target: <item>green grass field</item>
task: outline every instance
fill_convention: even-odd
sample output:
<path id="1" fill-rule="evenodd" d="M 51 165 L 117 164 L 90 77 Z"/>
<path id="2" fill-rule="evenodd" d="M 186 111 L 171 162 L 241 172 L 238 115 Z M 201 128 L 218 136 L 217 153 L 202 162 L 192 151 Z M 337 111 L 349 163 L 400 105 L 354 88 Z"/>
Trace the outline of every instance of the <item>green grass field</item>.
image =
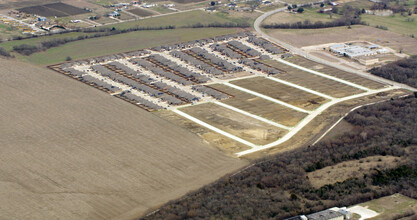
<path id="1" fill-rule="evenodd" d="M 309 20 L 314 23 L 318 21 L 327 22 L 339 17 L 339 15 L 335 14 L 332 15 L 332 19 L 328 14 L 321 13 L 317 13 L 321 9 L 315 8 L 305 8 L 304 12 L 300 14 L 301 13 L 295 13 L 297 14 L 283 12 L 279 13 L 277 13 L 267 18 L 264 22 L 265 24 L 278 23 L 289 23 L 302 22 L 306 20 Z"/>
<path id="2" fill-rule="evenodd" d="M 199 39 L 228 34 L 235 33 L 242 29 L 210 28 L 202 28 L 198 29 L 180 29 L 151 31 L 141 31 L 92 39 L 78 41 L 66 44 L 56 48 L 52 48 L 46 51 L 33 54 L 29 56 L 16 55 L 19 59 L 25 61 L 41 65 L 47 65 L 62 62 L 69 56 L 73 59 L 79 59 L 106 55 L 158 46 L 158 45 L 189 41 Z"/>
<path id="3" fill-rule="evenodd" d="M 226 16 L 221 16 L 216 13 L 212 14 L 199 10 L 192 11 L 163 16 L 155 17 L 141 20 L 137 21 L 127 22 L 116 24 L 104 26 L 105 27 L 113 27 L 123 29 L 134 27 L 155 27 L 173 25 L 177 27 L 192 25 L 198 23 L 207 24 L 215 22 L 221 22 L 219 23 L 229 22 L 233 22 L 233 19 L 229 18 Z"/>
<path id="4" fill-rule="evenodd" d="M 161 14 L 171 13 L 174 12 L 174 11 L 164 7 L 160 6 L 155 6 L 157 7 L 152 7 L 151 10 L 155 11 Z"/>
<path id="5" fill-rule="evenodd" d="M 388 28 L 388 31 L 392 31 L 393 32 L 410 36 L 412 34 L 416 36 L 417 38 L 417 15 L 413 14 L 412 16 L 403 16 L 399 14 L 395 14 L 394 16 L 383 16 L 367 15 L 363 14 L 365 15 L 361 15 L 363 21 L 374 27 L 377 25 L 384 26 Z M 409 21 L 406 19 L 410 19 Z"/>

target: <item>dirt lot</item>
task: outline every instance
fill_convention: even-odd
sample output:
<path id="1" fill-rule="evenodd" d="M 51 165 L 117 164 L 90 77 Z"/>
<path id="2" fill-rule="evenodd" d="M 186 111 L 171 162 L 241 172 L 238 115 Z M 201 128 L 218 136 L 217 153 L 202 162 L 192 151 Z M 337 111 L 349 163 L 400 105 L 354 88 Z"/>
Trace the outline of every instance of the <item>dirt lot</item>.
<path id="1" fill-rule="evenodd" d="M 287 131 L 242 114 L 228 109 L 212 103 L 207 103 L 189 107 L 181 108 L 181 112 L 182 111 L 207 123 L 215 127 L 223 130 L 227 132 L 250 142 L 261 145 L 267 144 L 272 142 L 278 139 L 284 135 Z"/>
<path id="2" fill-rule="evenodd" d="M 232 81 L 231 83 L 238 86 L 266 95 L 272 98 L 277 99 L 295 106 L 302 108 L 306 110 L 313 110 L 317 108 L 321 105 L 329 101 L 324 98 L 284 84 L 270 80 L 266 78 L 262 77 L 258 77 L 254 78 Z"/>
<path id="3" fill-rule="evenodd" d="M 53 3 L 51 4 L 41 5 L 22 8 L 18 9 L 18 11 L 27 13 L 28 14 L 33 14 L 40 15 L 46 17 L 62 17 L 80 14 L 87 13 L 88 13 L 88 11 L 69 5 L 62 3 Z"/>
<path id="4" fill-rule="evenodd" d="M 341 182 L 349 178 L 360 176 L 364 174 L 369 174 L 376 168 L 380 170 L 394 168 L 398 163 L 400 158 L 392 156 L 371 156 L 358 160 L 354 160 L 342 162 L 333 166 L 331 166 L 308 173 L 308 177 L 311 183 L 314 187 L 319 188 L 327 184 L 333 184 L 337 182 Z"/>
<path id="5" fill-rule="evenodd" d="M 287 59 L 286 60 L 288 61 L 304 67 L 332 76 L 360 85 L 373 89 L 379 89 L 384 87 L 385 85 L 359 76 L 355 74 L 346 72 L 342 70 L 336 69 L 336 68 L 321 64 L 315 62 L 299 56 L 294 56 Z"/>
<path id="6" fill-rule="evenodd" d="M 215 84 L 209 86 L 216 89 L 227 93 L 235 97 L 221 101 L 224 103 L 254 114 L 268 119 L 287 126 L 294 126 L 306 116 L 307 114 L 300 112 L 294 110 L 270 101 L 261 98 L 238 90 L 232 88 L 221 84 Z"/>
<path id="7" fill-rule="evenodd" d="M 153 113 L 154 114 L 182 128 L 186 129 L 195 134 L 201 137 L 203 140 L 216 147 L 223 152 L 231 156 L 236 157 L 235 153 L 250 149 L 251 148 L 234 140 L 220 134 L 200 125 L 177 114 L 171 111 L 158 111 Z"/>
<path id="8" fill-rule="evenodd" d="M 0 136 L 0 219 L 128 219 L 136 217 L 150 208 L 179 197 L 245 165 L 245 161 L 228 157 L 218 150 L 202 141 L 199 137 L 154 115 L 84 84 L 52 71 L 22 63 L 0 60 L 1 71 L 0 92 Z"/>
<path id="9" fill-rule="evenodd" d="M 128 10 L 128 11 L 138 16 L 142 17 L 146 17 L 151 16 L 156 14 L 157 13 L 153 12 L 150 10 L 143 9 L 139 8 L 134 8 L 136 9 Z"/>
<path id="10" fill-rule="evenodd" d="M 401 49 L 405 53 L 413 55 L 417 54 L 417 39 L 391 32 L 367 26 L 362 26 L 352 26 L 352 30 L 344 27 L 317 29 L 289 30 L 268 30 L 268 34 L 276 38 L 295 46 L 300 47 L 331 43 L 340 43 L 350 41 L 355 41 L 362 40 L 369 41 L 373 43 L 392 48 L 398 51 Z"/>
<path id="11" fill-rule="evenodd" d="M 264 63 L 285 71 L 287 73 L 281 74 L 277 74 L 272 77 L 274 77 L 302 86 L 334 97 L 339 98 L 360 93 L 364 91 L 333 80 L 328 79 L 323 77 L 306 72 L 290 66 L 279 63 L 273 60 L 265 60 Z"/>

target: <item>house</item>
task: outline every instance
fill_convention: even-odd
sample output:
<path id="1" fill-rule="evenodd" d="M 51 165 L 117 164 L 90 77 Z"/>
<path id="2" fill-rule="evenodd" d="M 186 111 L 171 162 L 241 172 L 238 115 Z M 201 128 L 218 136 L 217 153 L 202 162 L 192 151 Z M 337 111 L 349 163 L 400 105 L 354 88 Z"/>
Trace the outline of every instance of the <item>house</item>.
<path id="1" fill-rule="evenodd" d="M 334 6 L 340 5 L 338 3 L 334 2 L 329 2 L 329 5 Z"/>
<path id="2" fill-rule="evenodd" d="M 43 22 L 43 21 L 47 21 L 47 18 L 45 17 L 38 17 L 37 20 Z"/>
<path id="3" fill-rule="evenodd" d="M 120 13 L 116 11 L 113 12 L 109 14 L 108 15 L 112 17 L 120 16 Z"/>
<path id="4" fill-rule="evenodd" d="M 319 12 L 321 13 L 324 13 L 332 11 L 332 8 L 322 8 L 322 10 L 321 8 Z"/>
<path id="5" fill-rule="evenodd" d="M 325 210 L 323 211 L 311 214 L 306 216 L 308 220 L 344 220 L 344 218 L 345 218 L 343 214 L 337 211 L 329 210 Z"/>

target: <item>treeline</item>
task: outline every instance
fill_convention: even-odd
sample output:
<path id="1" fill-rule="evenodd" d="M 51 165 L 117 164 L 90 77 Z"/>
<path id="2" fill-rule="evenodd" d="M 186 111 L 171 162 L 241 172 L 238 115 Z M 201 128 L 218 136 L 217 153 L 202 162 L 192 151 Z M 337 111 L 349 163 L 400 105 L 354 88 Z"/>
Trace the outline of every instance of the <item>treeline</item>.
<path id="1" fill-rule="evenodd" d="M 373 68 L 369 71 L 370 73 L 387 79 L 406 84 L 413 87 L 417 87 L 417 56 L 412 56 L 412 57 L 399 60 L 395 62 L 390 63 L 378 68 Z"/>
<path id="2" fill-rule="evenodd" d="M 361 21 L 361 17 L 362 11 L 358 8 L 354 8 L 350 6 L 345 6 L 340 9 L 334 7 L 333 12 L 338 13 L 342 16 L 341 17 L 328 22 L 324 22 L 320 21 L 314 22 L 314 23 L 307 19 L 303 22 L 287 23 L 277 23 L 267 24 L 261 25 L 265 28 L 270 29 L 313 29 L 326 28 L 344 26 L 356 25 L 360 24 L 362 25 L 366 25 L 366 23 Z"/>
<path id="3" fill-rule="evenodd" d="M 191 25 L 182 27 L 185 28 L 247 28 L 251 26 L 250 23 L 246 22 L 238 23 L 228 22 L 224 23 L 216 22 L 207 24 L 203 24 L 199 22 L 200 23 L 198 23 Z"/>
<path id="4" fill-rule="evenodd" d="M 7 57 L 13 57 L 9 52 L 4 49 L 5 48 L 0 47 L 0 56 Z"/>
<path id="5" fill-rule="evenodd" d="M 402 5 L 390 5 L 389 3 L 385 3 L 381 2 L 382 3 L 376 3 L 372 5 L 370 9 L 373 10 L 390 10 L 394 12 L 392 13 L 398 13 L 407 12 L 410 10 L 408 9 Z"/>
<path id="6" fill-rule="evenodd" d="M 353 129 L 330 141 L 323 141 L 314 146 L 308 146 L 260 160 L 253 166 L 231 176 L 224 177 L 214 183 L 189 194 L 179 200 L 170 202 L 151 215 L 143 217 L 143 219 L 270 219 L 282 219 L 292 216 L 320 211 L 335 206 L 341 207 L 355 204 L 396 193 L 400 193 L 417 199 L 417 116 L 417 99 L 413 97 L 408 97 L 361 108 L 353 112 L 346 117 L 346 121 L 354 125 Z M 307 173 L 314 170 L 334 165 L 343 161 L 365 158 L 374 155 L 393 155 L 401 158 L 398 166 L 392 169 L 380 169 L 376 168 L 368 175 L 362 175 L 333 184 L 326 185 L 320 188 L 314 188 L 309 181 Z"/>
<path id="7" fill-rule="evenodd" d="M 176 26 L 170 25 L 171 26 L 148 27 L 138 27 L 122 29 L 110 28 L 89 28 L 78 31 L 89 34 L 73 37 L 57 38 L 43 41 L 39 44 L 35 46 L 26 44 L 17 45 L 13 47 L 13 51 L 18 53 L 24 55 L 28 56 L 34 53 L 47 50 L 47 49 L 60 46 L 71 42 L 88 39 L 108 36 L 138 31 L 159 30 L 176 29 Z M 250 27 L 250 23 L 238 23 L 228 22 L 224 23 L 214 22 L 216 23 L 204 24 L 199 23 L 192 25 L 180 27 L 183 28 L 245 28 Z"/>
<path id="8" fill-rule="evenodd" d="M 332 21 L 326 22 L 318 21 L 313 23 L 309 20 L 305 20 L 304 22 L 288 23 L 280 23 L 268 24 L 264 24 L 263 27 L 269 29 L 316 29 L 323 28 L 338 27 L 342 26 L 359 25 L 357 24 L 365 25 L 366 23 L 361 21 L 361 19 L 359 18 L 345 19 L 347 18 L 339 18 Z"/>
<path id="9" fill-rule="evenodd" d="M 106 28 L 94 30 L 94 31 L 86 29 L 82 32 L 89 33 L 96 33 L 89 35 L 81 35 L 77 37 L 57 38 L 44 41 L 40 42 L 37 46 L 25 44 L 17 45 L 13 47 L 13 51 L 14 51 L 20 54 L 28 56 L 34 53 L 46 50 L 50 48 L 57 47 L 71 42 L 88 39 L 108 36 L 120 34 L 127 33 L 135 31 L 158 30 L 175 29 L 175 26 L 167 26 L 163 27 L 140 27 L 124 29 Z"/>

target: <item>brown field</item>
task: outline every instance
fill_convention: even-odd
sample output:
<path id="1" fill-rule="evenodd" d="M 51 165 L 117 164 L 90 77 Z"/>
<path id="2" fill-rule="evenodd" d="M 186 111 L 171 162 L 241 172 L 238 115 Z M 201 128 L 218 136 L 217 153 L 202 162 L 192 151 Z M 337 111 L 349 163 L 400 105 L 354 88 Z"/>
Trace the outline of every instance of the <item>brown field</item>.
<path id="1" fill-rule="evenodd" d="M 205 1 L 206 0 L 173 0 L 173 2 L 179 3 L 183 4 L 194 3 Z"/>
<path id="2" fill-rule="evenodd" d="M 204 104 L 196 105 L 189 107 L 181 108 L 181 112 L 182 111 L 190 115 L 215 127 L 223 130 L 238 137 L 253 143 L 256 144 L 262 145 L 270 143 L 278 139 L 284 135 L 287 131 L 255 119 L 220 106 L 212 103 L 206 103 Z"/>
<path id="3" fill-rule="evenodd" d="M 183 117 L 171 111 L 158 111 L 153 113 L 152 113 L 182 128 L 186 129 L 195 134 L 201 137 L 203 140 L 216 147 L 223 152 L 231 156 L 236 157 L 235 153 L 250 149 L 250 147 L 236 141 L 211 130 L 194 122 Z"/>
<path id="4" fill-rule="evenodd" d="M 341 182 L 347 179 L 356 177 L 361 176 L 364 174 L 369 174 L 376 168 L 380 170 L 385 169 L 395 168 L 399 161 L 400 157 L 390 156 L 371 156 L 358 160 L 354 160 L 342 162 L 337 164 L 333 166 L 329 166 L 315 171 L 308 173 L 308 177 L 311 183 L 314 187 L 319 188 L 325 185 L 329 184 L 333 184 L 337 182 Z"/>
<path id="5" fill-rule="evenodd" d="M 266 78 L 262 77 L 257 77 L 253 78 L 245 79 L 233 81 L 231 83 L 238 86 L 266 95 L 272 98 L 277 99 L 295 106 L 308 110 L 313 110 L 317 108 L 321 105 L 329 101 L 324 98 L 284 84 L 270 80 Z"/>
<path id="6" fill-rule="evenodd" d="M 413 212 L 417 213 L 417 200 L 400 194 L 396 194 L 384 197 L 377 199 L 372 200 L 364 203 L 358 204 L 363 207 L 366 207 L 379 213 L 379 215 L 371 219 L 374 220 L 399 219 L 397 215 L 403 214 L 406 212 L 414 211 Z M 416 215 L 416 214 L 408 218 L 399 218 L 403 220 L 408 220 L 415 219 Z"/>
<path id="7" fill-rule="evenodd" d="M 358 85 L 361 85 L 371 89 L 379 89 L 384 87 L 385 85 L 381 83 L 368 79 L 364 78 L 353 73 L 349 73 L 342 70 L 336 69 L 336 68 L 321 64 L 315 62 L 299 56 L 294 56 L 287 59 L 286 60 L 288 61 L 307 68 L 332 76 L 354 83 Z"/>
<path id="8" fill-rule="evenodd" d="M 412 55 L 417 55 L 417 39 L 406 36 L 396 33 L 375 28 L 368 26 L 355 25 L 350 29 L 342 27 L 318 29 L 282 30 L 268 30 L 269 35 L 295 46 L 300 47 L 324 44 L 333 43 L 338 43 L 350 41 L 369 41 L 373 43 L 392 48 L 398 51 L 401 49 L 405 53 Z"/>
<path id="9" fill-rule="evenodd" d="M 151 16 L 156 14 L 156 13 L 150 10 L 143 9 L 139 8 L 134 8 L 136 9 L 128 10 L 128 11 L 138 16 L 142 17 L 146 17 Z"/>
<path id="10" fill-rule="evenodd" d="M 299 112 L 287 107 L 278 104 L 261 98 L 221 84 L 215 84 L 209 86 L 211 87 L 229 94 L 235 97 L 221 101 L 224 103 L 243 110 L 248 112 L 268 119 L 287 126 L 294 126 L 302 120 L 307 114 L 305 113 Z"/>
<path id="11" fill-rule="evenodd" d="M 27 7 L 18 9 L 18 11 L 27 13 L 28 14 L 34 14 L 43 16 L 48 17 L 62 17 L 88 13 L 87 11 L 80 8 L 69 5 L 62 3 L 53 3 L 49 4 L 41 5 Z"/>
<path id="12" fill-rule="evenodd" d="M 0 219 L 130 219 L 141 215 L 150 208 L 158 206 L 170 200 L 177 198 L 245 165 L 245 161 L 228 157 L 215 148 L 205 143 L 197 136 L 154 115 L 96 89 L 49 70 L 22 63 L 0 59 L 1 70 L 0 95 L 0 151 Z"/>
<path id="13" fill-rule="evenodd" d="M 303 71 L 298 69 L 278 62 L 274 60 L 265 60 L 261 61 L 267 64 L 287 72 L 283 74 L 277 74 L 272 77 L 275 77 L 307 88 L 329 95 L 333 97 L 340 98 L 364 92 L 364 91 L 333 80 L 329 79 Z"/>

